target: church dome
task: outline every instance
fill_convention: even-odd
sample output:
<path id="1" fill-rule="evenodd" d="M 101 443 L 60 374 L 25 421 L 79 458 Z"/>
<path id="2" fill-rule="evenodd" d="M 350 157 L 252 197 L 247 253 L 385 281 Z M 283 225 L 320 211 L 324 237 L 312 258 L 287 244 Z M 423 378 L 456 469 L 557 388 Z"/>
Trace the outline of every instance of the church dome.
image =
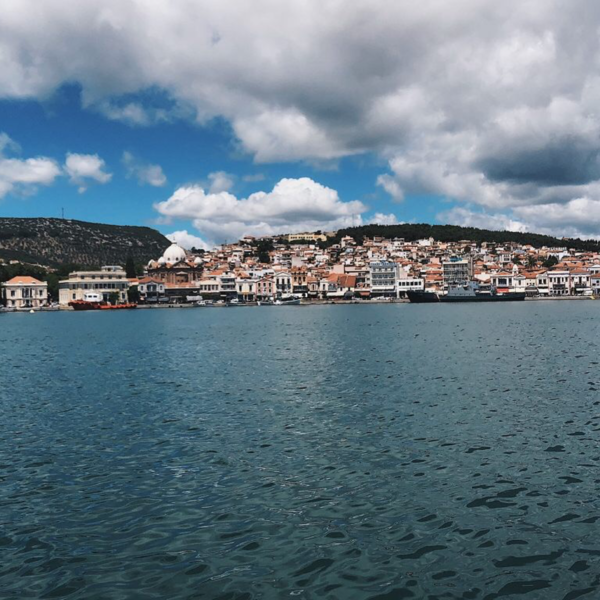
<path id="1" fill-rule="evenodd" d="M 162 258 L 168 263 L 174 264 L 186 260 L 186 253 L 184 249 L 180 247 L 177 243 L 173 242 L 171 246 L 165 251 Z"/>

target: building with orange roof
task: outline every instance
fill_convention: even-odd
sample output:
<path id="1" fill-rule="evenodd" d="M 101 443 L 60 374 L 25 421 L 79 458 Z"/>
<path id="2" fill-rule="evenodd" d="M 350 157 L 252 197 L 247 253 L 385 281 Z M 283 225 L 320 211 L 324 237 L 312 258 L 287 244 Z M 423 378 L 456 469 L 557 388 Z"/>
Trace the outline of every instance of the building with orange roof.
<path id="1" fill-rule="evenodd" d="M 46 283 L 29 276 L 16 276 L 10 280 L 1 284 L 2 292 L 1 296 L 4 304 L 9 308 L 13 308 L 17 310 L 24 310 L 37 309 L 48 304 L 48 287 Z"/>

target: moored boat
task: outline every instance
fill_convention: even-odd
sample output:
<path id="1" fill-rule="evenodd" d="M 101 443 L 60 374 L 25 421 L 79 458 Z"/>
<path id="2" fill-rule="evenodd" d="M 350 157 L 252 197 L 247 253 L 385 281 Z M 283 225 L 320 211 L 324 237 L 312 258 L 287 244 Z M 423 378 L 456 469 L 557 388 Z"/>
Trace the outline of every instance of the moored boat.
<path id="1" fill-rule="evenodd" d="M 516 292 L 498 293 L 494 288 L 482 291 L 476 283 L 472 282 L 464 286 L 455 286 L 450 288 L 446 294 L 442 294 L 434 292 L 418 291 L 407 291 L 408 300 L 412 303 L 425 303 L 446 302 L 450 303 L 463 302 L 494 302 L 521 301 L 525 300 L 526 292 Z"/>

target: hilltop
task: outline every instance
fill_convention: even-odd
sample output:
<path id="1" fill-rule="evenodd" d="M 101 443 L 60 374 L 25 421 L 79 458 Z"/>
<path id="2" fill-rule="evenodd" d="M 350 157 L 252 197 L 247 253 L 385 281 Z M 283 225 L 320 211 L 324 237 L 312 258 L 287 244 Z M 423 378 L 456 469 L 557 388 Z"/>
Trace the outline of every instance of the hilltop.
<path id="1" fill-rule="evenodd" d="M 340 229 L 326 242 L 328 246 L 339 242 L 344 236 L 351 236 L 358 244 L 362 244 L 364 238 L 382 237 L 390 239 L 397 238 L 402 238 L 409 242 L 430 237 L 440 242 L 456 242 L 467 240 L 479 244 L 483 242 L 499 244 L 515 243 L 523 245 L 530 245 L 537 248 L 546 247 L 566 247 L 581 251 L 600 252 L 600 241 L 565 238 L 559 238 L 541 234 L 525 232 L 497 231 L 452 225 L 411 224 L 380 225 L 373 224 L 363 226 Z"/>
<path id="2" fill-rule="evenodd" d="M 143 263 L 161 256 L 170 243 L 168 239 L 156 230 L 148 227 L 111 225 L 53 218 L 0 218 L 0 258 L 6 260 L 14 260 L 53 267 L 66 264 L 75 264 L 85 266 L 98 266 L 106 264 L 124 264 L 129 256 L 137 263 Z"/>

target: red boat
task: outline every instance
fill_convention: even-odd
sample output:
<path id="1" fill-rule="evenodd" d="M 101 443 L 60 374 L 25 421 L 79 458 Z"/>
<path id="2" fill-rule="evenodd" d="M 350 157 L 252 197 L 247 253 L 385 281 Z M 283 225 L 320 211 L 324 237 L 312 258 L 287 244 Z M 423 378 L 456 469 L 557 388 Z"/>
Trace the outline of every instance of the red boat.
<path id="1" fill-rule="evenodd" d="M 133 309 L 137 308 L 137 305 L 132 303 L 128 303 L 113 305 L 106 303 L 96 302 L 81 300 L 77 300 L 75 301 L 69 302 L 69 306 L 77 311 L 92 310 L 114 310 Z"/>

